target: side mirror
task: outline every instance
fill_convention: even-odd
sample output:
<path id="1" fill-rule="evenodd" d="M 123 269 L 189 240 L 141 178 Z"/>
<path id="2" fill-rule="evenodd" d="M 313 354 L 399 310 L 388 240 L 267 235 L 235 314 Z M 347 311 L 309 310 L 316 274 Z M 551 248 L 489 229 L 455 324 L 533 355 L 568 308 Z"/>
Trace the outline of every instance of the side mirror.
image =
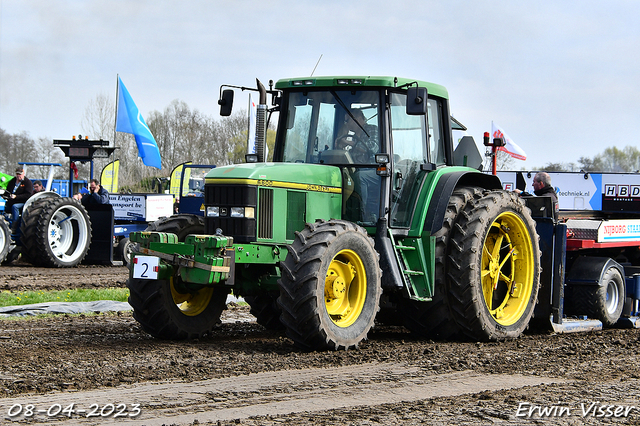
<path id="1" fill-rule="evenodd" d="M 222 96 L 218 103 L 220 106 L 220 116 L 230 116 L 232 111 L 233 104 L 234 92 L 232 89 L 227 89 L 222 92 Z"/>
<path id="2" fill-rule="evenodd" d="M 406 114 L 409 115 L 426 115 L 427 111 L 427 89 L 424 87 L 410 87 L 407 91 Z"/>

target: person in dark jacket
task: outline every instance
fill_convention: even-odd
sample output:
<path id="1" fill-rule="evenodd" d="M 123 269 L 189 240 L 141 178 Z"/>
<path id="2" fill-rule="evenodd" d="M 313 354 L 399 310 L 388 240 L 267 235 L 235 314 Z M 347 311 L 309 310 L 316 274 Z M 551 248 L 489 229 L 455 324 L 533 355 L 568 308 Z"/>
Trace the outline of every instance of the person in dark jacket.
<path id="1" fill-rule="evenodd" d="M 559 206 L 558 203 L 558 198 L 554 188 L 551 183 L 551 178 L 549 174 L 545 172 L 539 172 L 534 175 L 533 184 L 534 194 L 537 196 L 548 196 L 552 198 L 555 211 L 557 214 Z M 515 191 L 521 196 L 533 196 L 527 192 L 516 189 Z"/>
<path id="2" fill-rule="evenodd" d="M 7 191 L 11 194 L 5 205 L 5 213 L 11 208 L 12 213 L 12 217 L 14 221 L 14 227 L 19 227 L 19 219 L 22 207 L 27 200 L 33 193 L 33 184 L 26 176 L 24 169 L 21 167 L 17 167 L 15 172 L 16 176 L 8 182 Z"/>
<path id="3" fill-rule="evenodd" d="M 76 199 L 80 199 L 82 204 L 86 206 L 93 204 L 109 204 L 109 196 L 108 191 L 101 186 L 99 180 L 95 179 L 90 180 L 89 188 L 90 192 L 84 195 L 77 194 L 73 197 Z"/>
<path id="4" fill-rule="evenodd" d="M 558 203 L 558 198 L 554 188 L 551 184 L 551 178 L 549 174 L 545 172 L 539 172 L 534 176 L 533 187 L 535 196 L 549 196 L 553 199 L 556 204 Z"/>

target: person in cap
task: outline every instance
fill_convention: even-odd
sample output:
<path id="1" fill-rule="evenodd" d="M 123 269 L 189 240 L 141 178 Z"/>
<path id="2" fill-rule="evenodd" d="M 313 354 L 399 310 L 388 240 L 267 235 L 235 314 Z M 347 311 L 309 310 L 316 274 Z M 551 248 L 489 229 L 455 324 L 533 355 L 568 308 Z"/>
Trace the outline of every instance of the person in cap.
<path id="1" fill-rule="evenodd" d="M 14 219 L 13 226 L 14 230 L 18 228 L 19 226 L 21 210 L 27 200 L 33 193 L 33 183 L 26 177 L 26 173 L 22 167 L 17 167 L 15 171 L 15 177 L 10 180 L 7 186 L 7 190 L 10 194 L 5 206 L 5 213 L 11 209 L 13 221 Z"/>

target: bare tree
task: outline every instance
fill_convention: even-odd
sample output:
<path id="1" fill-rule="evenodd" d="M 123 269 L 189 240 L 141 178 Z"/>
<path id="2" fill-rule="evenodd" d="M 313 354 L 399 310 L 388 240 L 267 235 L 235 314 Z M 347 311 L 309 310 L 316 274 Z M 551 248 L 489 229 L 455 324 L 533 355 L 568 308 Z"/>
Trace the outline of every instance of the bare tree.
<path id="1" fill-rule="evenodd" d="M 633 146 L 627 146 L 622 149 L 615 147 L 609 147 L 605 149 L 603 153 L 599 154 L 592 158 L 584 157 L 580 157 L 578 161 L 582 170 L 593 172 L 635 172 L 640 170 L 640 150 Z"/>
<path id="2" fill-rule="evenodd" d="M 88 135 L 92 139 L 98 139 L 109 140 L 113 138 L 115 121 L 115 105 L 111 98 L 104 93 L 100 93 L 94 99 L 90 100 L 85 110 L 85 114 L 81 122 L 81 128 L 84 135 Z"/>
<path id="3" fill-rule="evenodd" d="M 35 148 L 35 141 L 29 137 L 28 132 L 22 132 L 18 134 L 9 134 L 0 128 L 0 150 L 3 154 L 0 158 L 0 165 L 3 170 L 13 173 L 14 169 L 19 162 L 40 162 L 40 154 Z"/>

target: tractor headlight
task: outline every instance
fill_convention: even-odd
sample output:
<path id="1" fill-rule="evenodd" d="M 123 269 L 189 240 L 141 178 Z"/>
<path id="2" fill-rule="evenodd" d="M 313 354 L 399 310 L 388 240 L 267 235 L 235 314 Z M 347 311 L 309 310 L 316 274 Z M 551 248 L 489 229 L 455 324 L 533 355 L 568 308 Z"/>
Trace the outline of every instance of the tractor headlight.
<path id="1" fill-rule="evenodd" d="M 235 218 L 254 218 L 254 208 L 252 207 L 232 207 L 230 213 L 230 217 Z"/>
<path id="2" fill-rule="evenodd" d="M 206 208 L 206 213 L 207 217 L 219 217 L 220 215 L 219 207 L 215 206 L 214 207 L 210 206 Z"/>

